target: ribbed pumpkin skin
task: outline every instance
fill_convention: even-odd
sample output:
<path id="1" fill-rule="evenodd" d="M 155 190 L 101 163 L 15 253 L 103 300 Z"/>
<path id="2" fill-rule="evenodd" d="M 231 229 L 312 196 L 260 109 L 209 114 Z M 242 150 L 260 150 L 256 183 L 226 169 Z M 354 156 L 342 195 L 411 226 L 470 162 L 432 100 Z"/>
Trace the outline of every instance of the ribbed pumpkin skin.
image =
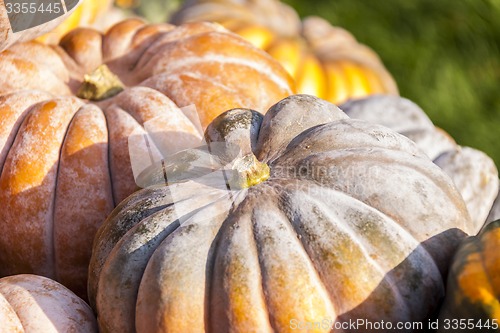
<path id="1" fill-rule="evenodd" d="M 4 1 L 5 0 L 0 0 L 0 52 L 6 49 L 11 45 L 17 42 L 20 42 L 32 40 L 54 29 L 58 29 L 57 27 L 62 24 L 65 24 L 66 20 L 73 16 L 77 12 L 81 11 L 82 2 L 87 2 L 92 1 L 96 2 L 99 0 L 79 0 L 77 6 L 67 13 L 53 20 L 35 27 L 15 33 L 12 31 Z M 19 20 L 24 19 L 20 15 Z"/>
<path id="2" fill-rule="evenodd" d="M 89 298 L 97 313 L 101 332 L 292 332 L 291 321 L 310 322 L 363 318 L 375 321 L 421 321 L 431 313 L 444 295 L 443 277 L 459 240 L 474 230 L 462 198 L 446 175 L 417 149 L 412 141 L 386 128 L 349 118 L 335 106 L 311 96 L 294 95 L 274 105 L 263 118 L 250 110 L 236 109 L 219 116 L 206 131 L 207 141 L 239 146 L 243 154 L 253 151 L 259 160 L 268 163 L 270 170 L 270 179 L 247 189 L 227 191 L 225 184 L 197 180 L 149 187 L 135 193 L 119 205 L 100 228 L 95 239 L 89 274 Z M 331 332 L 327 329 L 316 327 L 309 332 Z"/>
<path id="3" fill-rule="evenodd" d="M 325 20 L 319 17 L 308 17 L 301 22 L 298 15 L 292 8 L 278 0 L 222 0 L 196 0 L 184 2 L 183 7 L 170 19 L 175 24 L 197 21 L 213 21 L 218 22 L 265 50 L 281 63 L 295 79 L 298 92 L 317 96 L 333 103 L 338 104 L 352 98 L 356 98 L 378 93 L 398 94 L 398 89 L 394 81 L 375 52 L 366 46 L 358 43 L 354 37 L 344 29 L 332 26 Z"/>
<path id="4" fill-rule="evenodd" d="M 442 322 L 446 319 L 474 319 L 476 325 L 480 319 L 483 325 L 487 319 L 492 326 L 492 319 L 496 320 L 497 325 L 500 325 L 500 304 L 499 300 L 500 280 L 499 250 L 500 244 L 500 219 L 489 224 L 476 236 L 468 238 L 462 243 L 453 260 L 448 277 L 446 297 L 440 312 L 440 318 Z M 484 327 L 475 331 L 500 331 L 500 328 L 496 330 L 489 330 Z M 442 325 L 440 333 L 445 331 Z"/>
<path id="5" fill-rule="evenodd" d="M 450 135 L 441 129 L 436 127 L 421 108 L 410 100 L 397 96 L 378 95 L 349 101 L 339 107 L 352 118 L 364 120 L 382 125 L 392 129 L 414 141 L 420 149 L 450 176 L 464 199 L 468 208 L 470 216 L 476 225 L 476 232 L 478 232 L 487 220 L 491 221 L 488 215 L 498 194 L 499 182 L 497 169 L 493 160 L 483 152 L 470 147 L 464 147 L 457 144 Z"/>
<path id="6" fill-rule="evenodd" d="M 179 107 L 195 104 L 203 125 L 227 108 L 249 105 L 264 110 L 292 92 L 288 75 L 271 57 L 217 25 L 205 23 L 190 24 L 176 28 L 168 24 L 146 25 L 138 20 L 129 20 L 118 24 L 104 34 L 88 29 L 78 29 L 67 35 L 58 46 L 47 46 L 36 43 L 18 44 L 0 54 L 0 200 L 0 219 L 3 231 L 0 235 L 0 276 L 23 273 L 34 273 L 58 280 L 82 297 L 86 297 L 86 281 L 92 241 L 96 230 L 113 208 L 136 189 L 128 149 L 128 136 L 144 132 L 143 124 L 153 119 L 159 128 L 150 129 L 159 132 L 162 151 L 175 151 L 199 141 L 202 135 Z M 84 76 L 105 62 L 128 87 L 121 94 L 98 103 L 90 103 L 74 96 Z"/>
<path id="7" fill-rule="evenodd" d="M 97 333 L 97 323 L 91 308 L 83 301 L 62 285 L 47 278 L 34 275 L 25 274 L 6 277 L 0 280 L 0 333 L 60 333 L 64 332 L 85 333 Z"/>
<path id="8" fill-rule="evenodd" d="M 113 0 L 81 0 L 80 5 L 72 14 L 63 21 L 54 29 L 40 37 L 36 40 L 47 43 L 58 43 L 63 36 L 70 31 L 78 27 L 87 27 L 92 26 L 100 17 L 105 16 L 107 11 L 112 7 Z"/>

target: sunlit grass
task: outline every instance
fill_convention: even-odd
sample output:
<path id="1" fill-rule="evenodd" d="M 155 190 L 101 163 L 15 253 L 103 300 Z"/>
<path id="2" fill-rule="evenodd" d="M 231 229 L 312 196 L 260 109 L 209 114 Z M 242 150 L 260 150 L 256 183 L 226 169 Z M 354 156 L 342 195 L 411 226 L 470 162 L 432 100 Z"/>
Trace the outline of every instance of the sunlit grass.
<path id="1" fill-rule="evenodd" d="M 500 167 L 500 151 L 497 147 L 500 135 L 500 0 L 419 0 L 411 1 L 391 0 L 377 1 L 355 0 L 317 0 L 313 2 L 294 0 L 284 0 L 299 11 L 302 16 L 317 15 L 324 17 L 334 24 L 345 28 L 352 32 L 358 40 L 372 47 L 380 56 L 398 83 L 402 95 L 413 100 L 425 110 L 437 126 L 444 128 L 461 144 L 471 146 L 482 150 L 495 159 L 496 163 Z"/>

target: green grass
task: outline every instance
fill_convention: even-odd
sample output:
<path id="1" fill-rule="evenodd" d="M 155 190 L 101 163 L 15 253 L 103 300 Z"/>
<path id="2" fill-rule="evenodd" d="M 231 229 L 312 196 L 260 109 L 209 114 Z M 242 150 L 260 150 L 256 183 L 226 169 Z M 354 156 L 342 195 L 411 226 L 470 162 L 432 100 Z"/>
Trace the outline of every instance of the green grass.
<path id="1" fill-rule="evenodd" d="M 379 1 L 357 0 L 318 0 L 311 2 L 292 0 L 284 0 L 296 8 L 302 16 L 317 15 L 328 19 L 332 24 L 346 28 L 361 42 L 371 47 L 379 54 L 387 68 L 394 76 L 399 86 L 401 95 L 414 101 L 424 109 L 436 125 L 443 128 L 451 134 L 459 144 L 474 147 L 485 151 L 500 167 L 500 150 L 497 146 L 500 136 L 500 0 L 416 0 L 412 1 L 390 0 Z"/>

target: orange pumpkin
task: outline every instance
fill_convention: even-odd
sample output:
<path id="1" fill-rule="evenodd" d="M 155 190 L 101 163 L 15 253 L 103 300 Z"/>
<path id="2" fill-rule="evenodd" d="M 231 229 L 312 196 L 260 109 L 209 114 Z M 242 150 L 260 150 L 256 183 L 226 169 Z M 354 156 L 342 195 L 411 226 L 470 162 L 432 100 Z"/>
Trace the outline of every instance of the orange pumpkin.
<path id="1" fill-rule="evenodd" d="M 34 42 L 18 44 L 0 54 L 0 177 L 0 219 L 3 231 L 0 235 L 0 276 L 22 273 L 35 273 L 56 279 L 85 298 L 88 260 L 95 231 L 115 205 L 136 190 L 127 144 L 131 132 L 144 132 L 142 125 L 152 119 L 160 119 L 158 145 L 164 151 L 174 151 L 190 145 L 202 138 L 199 129 L 179 107 L 195 104 L 203 127 L 223 110 L 246 105 L 262 111 L 292 92 L 291 79 L 284 69 L 267 54 L 218 25 L 206 23 L 188 24 L 177 28 L 169 24 L 147 25 L 140 20 L 132 19 L 115 25 L 105 34 L 89 29 L 77 29 L 65 36 L 59 45 L 48 46 Z M 100 102 L 79 98 L 75 94 L 93 99 L 109 97 Z M 119 80 L 126 88 L 114 97 L 107 96 L 122 89 Z"/>
<path id="2" fill-rule="evenodd" d="M 385 68 L 376 53 L 365 45 L 359 44 L 351 34 L 342 28 L 332 26 L 324 19 L 317 17 L 308 17 L 301 22 L 296 12 L 290 7 L 277 0 L 196 0 L 185 2 L 183 6 L 172 18 L 172 22 L 176 23 L 198 21 L 213 21 L 218 22 L 265 50 L 282 63 L 296 81 L 298 92 L 318 96 L 336 104 L 344 102 L 349 99 L 378 93 L 399 94 L 394 80 Z"/>
<path id="3" fill-rule="evenodd" d="M 499 295 L 500 285 L 500 259 L 498 250 L 500 246 L 500 219 L 486 225 L 480 233 L 463 241 L 454 257 L 448 277 L 447 286 L 447 294 L 439 315 L 440 324 L 438 332 L 460 331 L 464 323 L 467 330 L 462 331 L 479 332 L 487 331 L 496 332 L 500 331 L 500 299 Z"/>

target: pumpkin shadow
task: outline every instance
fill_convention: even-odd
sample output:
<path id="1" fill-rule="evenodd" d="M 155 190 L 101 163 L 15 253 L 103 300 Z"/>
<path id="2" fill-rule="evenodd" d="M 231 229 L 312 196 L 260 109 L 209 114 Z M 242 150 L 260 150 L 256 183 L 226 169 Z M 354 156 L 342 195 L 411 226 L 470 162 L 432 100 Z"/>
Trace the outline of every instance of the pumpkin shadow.
<path id="1" fill-rule="evenodd" d="M 114 207 L 112 183 L 107 143 L 97 143 L 82 149 L 65 158 L 65 164 L 77 165 L 71 172 L 62 172 L 59 167 L 60 160 L 49 168 L 40 184 L 15 193 L 15 188 L 2 177 L 0 181 L 3 191 L 0 195 L 2 202 L 0 206 L 0 224 L 3 228 L 0 238 L 0 277 L 19 274 L 33 274 L 48 277 L 61 283 L 87 302 L 87 285 L 88 265 L 90 260 L 93 240 L 98 228 L 105 220 Z M 83 177 L 82 170 L 88 170 L 89 165 L 93 165 L 95 156 L 100 156 L 109 162 L 101 168 L 103 172 L 95 172 L 90 179 Z M 8 172 L 4 165 L 2 172 Z"/>
<path id="2" fill-rule="evenodd" d="M 156 185 L 169 184 L 190 181 L 217 188 L 226 187 L 230 189 L 228 180 L 237 176 L 238 172 L 231 168 L 237 158 L 242 156 L 242 151 L 238 145 L 225 142 L 213 142 L 209 144 L 191 134 L 173 131 L 147 133 L 147 135 L 133 135 L 129 137 L 129 145 L 132 167 L 136 184 L 140 189 Z M 165 147 L 165 142 L 169 142 L 174 139 L 179 142 L 176 147 Z"/>
<path id="3" fill-rule="evenodd" d="M 453 255 L 458 247 L 458 243 L 468 235 L 459 229 L 454 228 L 440 233 L 421 243 L 402 262 L 387 273 L 379 284 L 363 302 L 353 309 L 339 316 L 332 326 L 331 333 L 357 333 L 364 332 L 368 333 L 383 332 L 434 332 L 434 326 L 439 310 L 444 298 L 448 271 Z M 397 281 L 404 281 L 408 285 L 408 278 L 413 278 L 407 272 L 414 270 L 415 263 L 422 265 L 419 261 L 422 251 L 427 251 L 440 264 L 443 286 L 441 295 L 422 295 L 422 297 L 434 298 L 435 302 L 426 302 L 430 307 L 421 309 L 418 314 L 412 303 L 408 304 L 407 319 L 397 322 L 391 321 L 391 310 L 398 312 L 402 309 L 394 309 L 389 296 L 389 290 L 394 287 L 400 290 L 401 284 Z M 417 288 L 421 282 L 420 278 L 410 282 L 409 285 Z M 336 329 L 343 323 L 347 329 Z M 361 324 L 358 326 L 348 326 L 352 322 Z M 391 285 L 396 281 L 396 285 Z"/>

